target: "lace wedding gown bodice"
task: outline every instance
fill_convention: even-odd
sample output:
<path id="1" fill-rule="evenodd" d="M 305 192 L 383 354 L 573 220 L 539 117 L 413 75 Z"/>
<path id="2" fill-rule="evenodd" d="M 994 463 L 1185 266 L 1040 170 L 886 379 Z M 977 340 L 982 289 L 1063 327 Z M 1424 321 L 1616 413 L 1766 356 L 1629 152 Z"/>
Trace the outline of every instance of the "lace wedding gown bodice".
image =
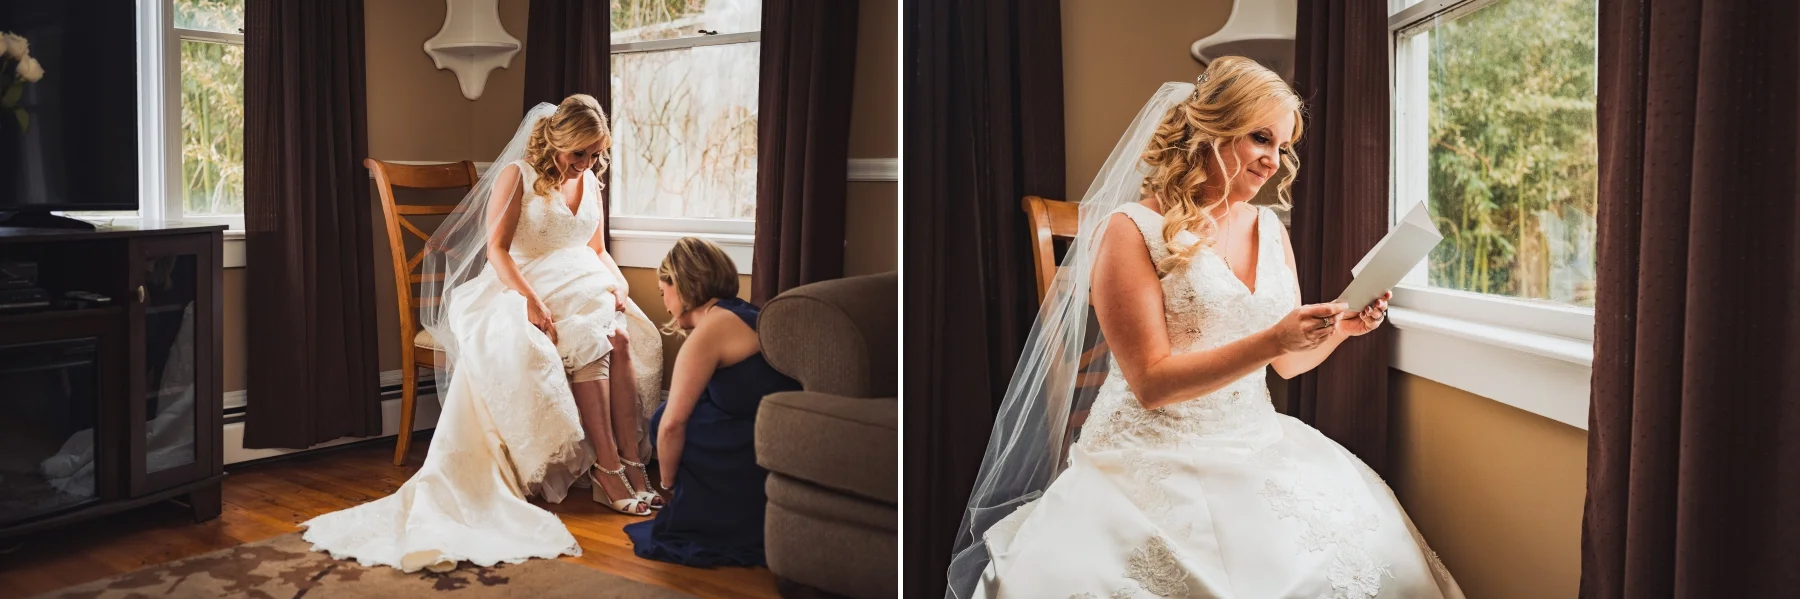
<path id="1" fill-rule="evenodd" d="M 519 169 L 522 188 L 524 192 L 517 225 L 510 252 L 516 259 L 532 259 L 561 249 L 585 247 L 599 227 L 602 212 L 599 206 L 599 184 L 591 172 L 583 172 L 582 197 L 577 208 L 572 213 L 568 205 L 568 200 L 557 186 L 553 188 L 549 196 L 535 195 L 534 188 L 537 178 L 534 170 L 524 160 L 512 164 Z"/>
<path id="2" fill-rule="evenodd" d="M 1206 395 L 1152 410 L 1143 407 L 1114 363 L 1098 393 L 1080 437 L 1070 452 L 1068 466 L 1042 494 L 1021 504 L 987 530 L 983 538 L 990 560 L 976 596 L 1101 598 L 1156 597 L 1369 599 L 1374 597 L 1461 598 L 1455 582 L 1420 537 L 1386 485 L 1356 457 L 1310 427 L 1273 410 L 1262 368 Z M 1200 249 L 1188 264 L 1161 277 L 1164 313 L 1173 354 L 1212 350 L 1274 325 L 1298 304 L 1297 281 L 1285 262 L 1281 223 L 1271 210 L 1258 208 L 1254 286 L 1246 286 L 1211 249 Z M 1136 224 L 1154 262 L 1168 256 L 1161 214 L 1133 202 L 1117 210 Z"/>
<path id="3" fill-rule="evenodd" d="M 500 281 L 490 265 L 451 295 L 445 319 L 456 343 L 448 381 L 437 381 L 442 408 L 427 456 L 419 470 L 391 496 L 306 521 L 304 538 L 335 557 L 408 570 L 448 568 L 465 559 L 480 565 L 580 554 L 581 548 L 556 516 L 526 501 L 529 495 L 560 503 L 572 483 L 596 461 L 591 444 L 585 437 L 567 374 L 610 355 L 612 334 L 622 331 L 630 335 L 631 372 L 641 393 L 639 449 L 649 451 L 642 424 L 660 401 L 662 351 L 658 329 L 634 303 L 619 311 L 614 292 L 622 283 L 588 245 L 601 221 L 599 186 L 591 171 L 583 174 L 581 199 L 573 211 L 559 189 L 546 196 L 533 193 L 534 170 L 523 161 L 517 162 L 524 191 L 509 253 L 523 278 L 549 309 L 559 338 L 554 343 L 528 321 L 524 297 Z"/>
<path id="4" fill-rule="evenodd" d="M 1297 305 L 1298 291 L 1284 264 L 1285 251 L 1276 228 L 1282 226 L 1271 210 L 1259 209 L 1254 289 L 1247 287 L 1209 247 L 1198 250 L 1188 267 L 1161 279 L 1171 353 L 1179 354 L 1210 349 L 1241 339 L 1275 324 Z M 1261 369 L 1207 395 L 1156 410 L 1145 410 L 1127 385 L 1115 362 L 1096 398 L 1080 442 L 1087 450 L 1096 451 L 1132 444 L 1166 444 L 1203 436 L 1229 436 L 1249 434 L 1273 425 L 1275 413 Z M 1118 210 L 1131 218 L 1147 241 L 1153 262 L 1160 263 L 1170 252 L 1161 241 L 1162 216 L 1140 204 L 1130 203 Z M 1197 240 L 1191 232 L 1183 232 L 1181 242 L 1190 245 Z"/>

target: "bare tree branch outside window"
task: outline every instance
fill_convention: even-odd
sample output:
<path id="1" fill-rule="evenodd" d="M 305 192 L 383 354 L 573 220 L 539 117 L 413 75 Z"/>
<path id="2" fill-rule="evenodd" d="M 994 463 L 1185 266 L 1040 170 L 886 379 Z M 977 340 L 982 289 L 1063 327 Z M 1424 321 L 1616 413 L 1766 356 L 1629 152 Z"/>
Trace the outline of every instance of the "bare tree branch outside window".
<path id="1" fill-rule="evenodd" d="M 616 215 L 748 220 L 755 216 L 757 94 L 760 43 L 744 42 L 612 55 L 614 144 L 611 186 Z M 713 33 L 755 32 L 760 25 L 761 0 L 612 0 L 613 44 L 700 37 Z"/>

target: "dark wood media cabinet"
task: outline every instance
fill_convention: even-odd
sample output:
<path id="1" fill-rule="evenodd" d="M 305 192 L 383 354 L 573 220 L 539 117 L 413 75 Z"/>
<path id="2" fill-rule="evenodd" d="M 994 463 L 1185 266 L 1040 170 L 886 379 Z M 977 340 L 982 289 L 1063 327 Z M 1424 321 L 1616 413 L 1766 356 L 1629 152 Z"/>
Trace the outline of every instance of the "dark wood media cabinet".
<path id="1" fill-rule="evenodd" d="M 35 264 L 36 282 L 59 305 L 0 311 L 0 539 L 172 499 L 186 502 L 199 522 L 218 516 L 224 475 L 222 440 L 222 331 L 223 225 L 193 226 L 173 223 L 157 227 L 122 227 L 100 231 L 0 228 L 0 264 Z M 104 302 L 67 300 L 72 290 L 108 297 Z"/>

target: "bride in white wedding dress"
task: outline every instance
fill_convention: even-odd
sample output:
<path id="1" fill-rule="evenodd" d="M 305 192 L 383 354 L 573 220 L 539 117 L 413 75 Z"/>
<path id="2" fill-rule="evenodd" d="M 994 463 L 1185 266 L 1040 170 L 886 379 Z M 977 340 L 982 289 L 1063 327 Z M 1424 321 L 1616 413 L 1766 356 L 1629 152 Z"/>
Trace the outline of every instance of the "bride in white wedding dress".
<path id="1" fill-rule="evenodd" d="M 1301 100 L 1278 76 L 1246 58 L 1226 57 L 1213 62 L 1195 84 L 1166 84 L 1141 112 L 1081 203 L 1081 228 L 1042 310 L 1000 412 L 952 561 L 948 598 L 976 597 L 1461 598 L 1461 591 L 1413 526 L 1387 486 L 1360 460 L 1318 431 L 1273 409 L 1264 376 L 1266 366 L 1289 378 L 1316 367 L 1345 339 L 1372 331 L 1385 317 L 1386 297 L 1353 313 L 1340 304 L 1301 305 L 1290 242 L 1276 213 L 1247 203 L 1285 165 L 1289 175 L 1277 185 L 1283 202 L 1297 166 L 1290 145 L 1301 135 Z M 1104 369 L 1103 384 L 1083 386 L 1082 369 Z M 1079 440 L 1068 444 L 1066 432 L 1080 422 Z M 1089 297 L 1100 335 L 1089 330 Z M 1091 398 L 1085 421 L 1076 417 Z"/>
<path id="2" fill-rule="evenodd" d="M 662 501 L 648 485 L 642 464 L 649 450 L 643 424 L 659 400 L 662 358 L 657 327 L 627 297 L 627 282 L 605 248 L 599 178 L 611 140 L 604 113 L 592 97 L 577 94 L 556 105 L 534 106 L 494 165 L 426 244 L 423 297 L 439 298 L 421 309 L 420 321 L 443 347 L 449 361 L 437 370 L 442 411 L 422 468 L 391 496 L 305 521 L 305 539 L 334 557 L 409 571 L 449 569 L 464 560 L 481 565 L 581 554 L 579 545 L 557 516 L 526 501 L 530 494 L 558 503 L 578 481 L 592 487 L 595 501 L 628 515 L 646 515 Z"/>

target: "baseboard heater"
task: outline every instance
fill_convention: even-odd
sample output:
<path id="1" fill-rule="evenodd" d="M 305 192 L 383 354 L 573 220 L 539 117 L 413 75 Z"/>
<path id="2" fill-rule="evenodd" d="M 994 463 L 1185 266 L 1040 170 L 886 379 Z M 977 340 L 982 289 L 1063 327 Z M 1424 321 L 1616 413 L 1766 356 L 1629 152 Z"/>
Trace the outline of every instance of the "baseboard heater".
<path id="1" fill-rule="evenodd" d="M 235 406 L 226 409 L 223 427 L 224 464 L 229 465 L 286 456 L 297 453 L 396 436 L 399 430 L 401 396 L 400 371 L 396 370 L 382 373 L 383 384 L 380 392 L 382 419 L 382 431 L 380 435 L 369 437 L 344 437 L 302 449 L 248 449 L 243 446 L 244 416 L 249 404 L 248 397 L 240 397 Z M 431 377 L 420 377 L 413 427 L 414 432 L 433 429 L 440 413 L 440 407 Z"/>

